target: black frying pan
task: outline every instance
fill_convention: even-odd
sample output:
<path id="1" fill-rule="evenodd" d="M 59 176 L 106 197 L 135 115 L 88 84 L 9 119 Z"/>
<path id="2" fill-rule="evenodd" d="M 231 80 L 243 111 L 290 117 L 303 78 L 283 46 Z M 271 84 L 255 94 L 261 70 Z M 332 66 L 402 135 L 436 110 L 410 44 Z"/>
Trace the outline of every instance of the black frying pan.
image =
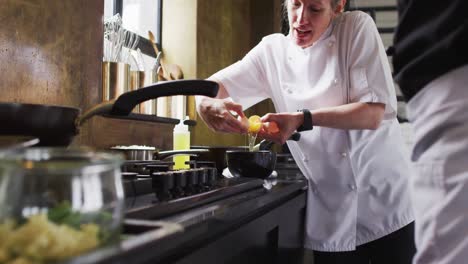
<path id="1" fill-rule="evenodd" d="M 231 150 L 227 151 L 225 155 L 226 163 L 231 174 L 235 177 L 248 177 L 265 179 L 265 178 L 269 177 L 275 168 L 277 156 L 276 153 L 270 150 L 274 143 L 272 141 L 262 140 L 258 145 L 254 147 L 254 151 Z M 302 134 L 295 132 L 290 137 L 288 140 L 299 141 Z"/>
<path id="2" fill-rule="evenodd" d="M 237 152 L 249 152 L 249 146 L 191 146 L 191 149 L 204 150 L 210 150 L 206 152 L 202 152 L 198 154 L 198 160 L 203 161 L 214 161 L 216 167 L 219 172 L 223 172 L 223 169 L 227 167 L 227 163 L 226 154 L 228 151 Z M 272 146 L 275 145 L 273 141 L 263 139 L 259 144 L 255 145 L 253 150 L 258 152 L 259 151 L 267 151 L 271 150 Z M 295 131 L 288 140 L 298 141 L 300 140 L 301 134 Z"/>
<path id="3" fill-rule="evenodd" d="M 275 167 L 276 163 L 276 153 L 271 151 L 266 150 L 254 151 L 248 151 L 230 150 L 226 152 L 226 159 L 228 168 L 230 173 L 235 177 L 242 177 L 259 178 L 264 179 L 271 175 Z"/>
<path id="4" fill-rule="evenodd" d="M 93 116 L 98 115 L 109 117 L 126 117 L 130 119 L 150 121 L 151 119 L 145 115 L 133 114 L 131 112 L 134 107 L 142 102 L 160 97 L 179 95 L 203 95 L 211 97 L 217 96 L 218 88 L 218 83 L 204 80 L 177 80 L 153 84 L 121 95 L 116 99 L 104 102 L 94 107 L 80 116 L 80 108 L 34 104 L 10 103 L 0 103 L 0 135 L 19 135 L 34 136 L 40 139 L 40 145 L 45 146 L 65 146 L 71 143 L 74 137 L 79 131 L 79 127 L 88 119 Z"/>

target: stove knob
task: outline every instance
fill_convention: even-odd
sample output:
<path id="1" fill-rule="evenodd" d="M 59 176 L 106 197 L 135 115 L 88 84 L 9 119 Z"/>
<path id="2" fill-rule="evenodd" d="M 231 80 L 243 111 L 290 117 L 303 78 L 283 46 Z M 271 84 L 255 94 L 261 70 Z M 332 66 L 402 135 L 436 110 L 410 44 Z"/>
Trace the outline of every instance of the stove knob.
<path id="1" fill-rule="evenodd" d="M 196 194 L 200 192 L 198 177 L 198 170 L 196 169 L 190 169 L 185 172 L 187 176 L 187 182 L 186 191 L 186 195 L 191 195 Z"/>
<path id="2" fill-rule="evenodd" d="M 218 177 L 218 173 L 216 168 L 207 168 L 208 176 L 208 178 L 207 185 L 211 187 L 215 185 Z"/>
<path id="3" fill-rule="evenodd" d="M 179 198 L 185 196 L 185 193 L 183 189 L 184 189 L 187 184 L 187 176 L 185 172 L 186 171 L 175 171 L 173 172 L 174 178 L 174 188 L 172 188 L 172 193 L 174 197 L 175 198 Z"/>
<path id="4" fill-rule="evenodd" d="M 165 201 L 169 200 L 173 198 L 171 191 L 174 187 L 174 177 L 173 173 L 169 172 L 156 172 L 151 175 L 152 179 L 152 186 L 155 193 L 159 201 Z"/>
<path id="5" fill-rule="evenodd" d="M 199 185 L 202 185 L 200 186 L 206 185 L 206 184 L 208 180 L 208 173 L 206 169 L 202 168 L 198 169 L 196 169 L 198 172 L 198 181 Z"/>
<path id="6" fill-rule="evenodd" d="M 192 185 L 198 185 L 199 181 L 199 170 L 194 169 L 194 170 L 187 171 L 188 177 L 188 183 Z"/>
<path id="7" fill-rule="evenodd" d="M 198 179 L 200 191 L 201 192 L 209 191 L 211 189 L 208 184 L 208 169 L 206 168 L 199 168 L 198 171 Z"/>
<path id="8" fill-rule="evenodd" d="M 198 193 L 201 193 L 205 191 L 205 189 L 204 187 L 207 181 L 207 175 L 208 174 L 204 173 L 204 170 L 200 168 L 201 169 L 196 169 L 196 172 L 198 184 L 196 185 L 196 189 Z"/>

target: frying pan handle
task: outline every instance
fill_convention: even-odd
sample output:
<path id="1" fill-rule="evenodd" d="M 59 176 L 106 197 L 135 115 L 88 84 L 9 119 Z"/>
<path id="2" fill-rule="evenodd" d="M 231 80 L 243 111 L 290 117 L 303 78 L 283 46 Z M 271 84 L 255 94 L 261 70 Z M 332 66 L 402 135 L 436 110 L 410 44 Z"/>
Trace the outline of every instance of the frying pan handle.
<path id="1" fill-rule="evenodd" d="M 215 81 L 201 80 L 175 80 L 156 83 L 133 91 L 127 92 L 112 100 L 103 102 L 93 107 L 76 120 L 75 126 L 78 127 L 90 118 L 96 115 L 125 116 L 128 116 L 136 105 L 146 101 L 160 97 L 180 95 L 203 95 L 211 97 L 215 97 L 218 92 L 219 86 Z"/>
<path id="2" fill-rule="evenodd" d="M 75 127 L 78 128 L 87 120 L 96 115 L 103 115 L 109 113 L 111 110 L 115 101 L 115 98 L 114 100 L 106 101 L 99 104 L 93 107 L 89 110 L 85 112 L 82 116 L 78 117 L 75 122 Z"/>
<path id="3" fill-rule="evenodd" d="M 201 154 L 209 152 L 209 150 L 207 149 L 187 149 L 183 150 L 174 150 L 155 152 L 155 153 L 153 158 L 156 160 L 163 160 L 170 157 L 178 155 L 196 156 L 194 157 L 196 157 Z"/>
<path id="4" fill-rule="evenodd" d="M 4 146 L 0 147 L 0 156 L 4 153 L 16 150 L 19 150 L 34 146 L 39 144 L 40 142 L 39 138 L 33 137 L 31 138 L 27 138 L 19 142 L 15 142 L 7 145 L 8 146 Z"/>
<path id="5" fill-rule="evenodd" d="M 121 116 L 130 114 L 134 107 L 142 102 L 161 97 L 181 95 L 202 95 L 211 97 L 215 97 L 217 95 L 219 87 L 217 83 L 213 81 L 203 80 L 175 80 L 173 81 L 160 82 L 129 92 L 125 93 L 118 97 L 114 103 L 110 113 L 110 115 L 116 115 Z"/>

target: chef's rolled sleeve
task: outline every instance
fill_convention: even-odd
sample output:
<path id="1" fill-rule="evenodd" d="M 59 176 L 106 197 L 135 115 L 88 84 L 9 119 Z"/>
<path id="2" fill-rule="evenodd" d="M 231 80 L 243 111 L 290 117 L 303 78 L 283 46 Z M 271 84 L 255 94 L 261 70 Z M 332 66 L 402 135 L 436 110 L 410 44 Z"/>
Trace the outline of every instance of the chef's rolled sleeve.
<path id="1" fill-rule="evenodd" d="M 263 44 L 261 42 L 253 49 L 241 60 L 219 71 L 209 78 L 218 81 L 224 86 L 230 97 L 233 101 L 242 105 L 244 109 L 249 108 L 249 107 L 270 97 L 268 91 L 268 86 L 261 60 L 261 49 L 258 47 Z"/>
<path id="2" fill-rule="evenodd" d="M 355 31 L 354 34 L 355 38 L 348 52 L 349 62 L 350 102 L 380 103 L 385 104 L 385 110 L 384 119 L 392 119 L 396 117 L 397 109 L 396 95 L 394 88 L 392 76 L 384 46 L 381 42 L 379 34 L 371 17 L 362 12 L 363 19 L 358 19 L 354 21 L 357 25 L 354 27 Z M 369 34 L 370 31 L 374 34 Z"/>

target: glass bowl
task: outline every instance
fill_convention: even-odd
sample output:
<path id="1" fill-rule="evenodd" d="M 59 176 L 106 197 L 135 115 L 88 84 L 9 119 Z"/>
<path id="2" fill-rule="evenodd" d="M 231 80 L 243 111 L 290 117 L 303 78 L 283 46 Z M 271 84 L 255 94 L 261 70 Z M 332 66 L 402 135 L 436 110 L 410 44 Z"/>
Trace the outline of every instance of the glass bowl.
<path id="1" fill-rule="evenodd" d="M 0 238 L 0 263 L 6 263 L 23 260 L 27 262 L 38 263 L 44 263 L 60 261 L 80 254 L 118 240 L 124 212 L 124 197 L 120 169 L 123 159 L 119 155 L 82 149 L 46 148 L 31 148 L 11 151 L 4 151 L 0 153 Z"/>

